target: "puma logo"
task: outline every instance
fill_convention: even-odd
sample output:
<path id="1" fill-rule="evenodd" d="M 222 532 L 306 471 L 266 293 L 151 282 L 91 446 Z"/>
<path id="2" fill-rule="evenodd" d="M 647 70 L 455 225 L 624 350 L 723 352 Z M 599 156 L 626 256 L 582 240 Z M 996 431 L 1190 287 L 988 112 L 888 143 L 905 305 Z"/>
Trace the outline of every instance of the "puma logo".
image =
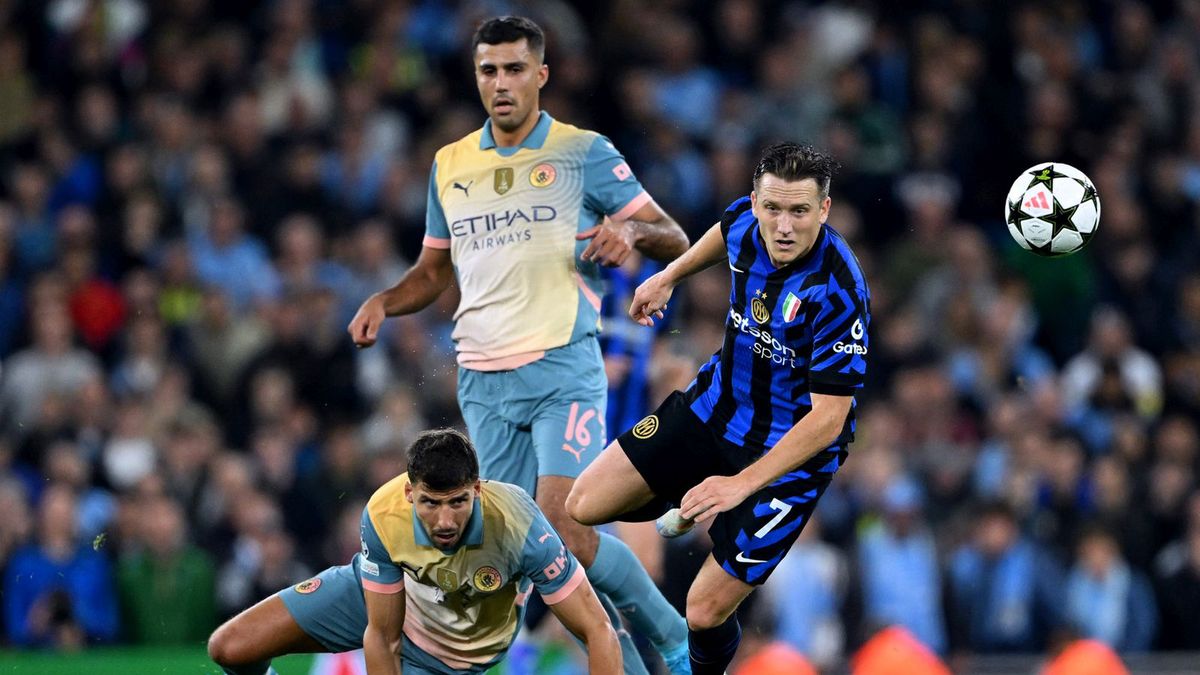
<path id="1" fill-rule="evenodd" d="M 464 185 L 458 182 L 453 182 L 453 188 L 457 189 L 461 189 L 466 197 L 469 197 L 469 189 L 473 184 L 473 180 Z"/>

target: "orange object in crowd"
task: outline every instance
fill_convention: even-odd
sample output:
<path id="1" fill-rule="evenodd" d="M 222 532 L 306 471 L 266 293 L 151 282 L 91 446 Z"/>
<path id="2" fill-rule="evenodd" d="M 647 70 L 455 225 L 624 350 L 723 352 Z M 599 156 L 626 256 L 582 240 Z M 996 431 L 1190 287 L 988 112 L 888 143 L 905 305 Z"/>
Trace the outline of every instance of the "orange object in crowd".
<path id="1" fill-rule="evenodd" d="M 1042 670 L 1042 675 L 1128 675 L 1129 671 L 1119 657 L 1110 647 L 1099 641 L 1082 638 L 1071 643 Z"/>
<path id="2" fill-rule="evenodd" d="M 851 659 L 851 670 L 854 675 L 951 675 L 951 671 L 938 657 L 935 653 L 919 641 L 906 629 L 897 626 L 893 626 L 882 630 L 874 635 Z"/>
<path id="3" fill-rule="evenodd" d="M 785 642 L 776 641 L 767 645 L 753 655 L 734 671 L 734 675 L 817 675 L 817 671 L 799 651 Z"/>

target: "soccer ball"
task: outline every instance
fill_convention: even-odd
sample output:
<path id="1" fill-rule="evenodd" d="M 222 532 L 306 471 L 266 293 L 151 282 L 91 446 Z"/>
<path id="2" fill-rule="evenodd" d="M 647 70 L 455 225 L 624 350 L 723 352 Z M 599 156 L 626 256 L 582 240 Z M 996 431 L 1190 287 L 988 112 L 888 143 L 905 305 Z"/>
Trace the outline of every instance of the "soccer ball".
<path id="1" fill-rule="evenodd" d="M 1022 173 L 1013 183 L 1006 200 L 1006 220 L 1011 237 L 1023 248 L 1041 256 L 1054 257 L 1068 255 L 1082 249 L 1097 231 L 1100 215 L 1100 201 L 1092 181 L 1082 171 L 1063 163 L 1048 162 L 1036 165 Z"/>

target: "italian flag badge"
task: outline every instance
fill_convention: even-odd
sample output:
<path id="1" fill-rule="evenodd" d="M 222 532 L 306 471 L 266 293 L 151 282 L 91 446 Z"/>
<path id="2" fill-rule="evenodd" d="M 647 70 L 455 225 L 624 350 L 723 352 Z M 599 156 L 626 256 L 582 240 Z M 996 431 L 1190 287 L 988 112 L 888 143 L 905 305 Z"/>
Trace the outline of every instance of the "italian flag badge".
<path id="1" fill-rule="evenodd" d="M 797 296 L 789 292 L 782 306 L 783 316 L 785 322 L 790 322 L 794 320 L 800 310 L 802 302 Z"/>

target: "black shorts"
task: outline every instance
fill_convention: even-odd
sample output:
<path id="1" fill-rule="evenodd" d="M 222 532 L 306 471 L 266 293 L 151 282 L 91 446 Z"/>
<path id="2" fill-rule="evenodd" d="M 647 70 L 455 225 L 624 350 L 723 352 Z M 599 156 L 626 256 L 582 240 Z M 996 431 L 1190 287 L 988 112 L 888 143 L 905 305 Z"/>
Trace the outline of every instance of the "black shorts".
<path id="1" fill-rule="evenodd" d="M 845 446 L 835 446 L 821 451 L 801 466 L 751 495 L 739 505 L 716 516 L 710 529 L 715 560 L 732 576 L 753 585 L 764 583 L 798 537 L 821 496 L 847 455 Z M 687 491 L 710 476 L 736 474 L 761 456 L 768 449 L 740 447 L 718 436 L 691 411 L 687 398 L 676 390 L 656 410 L 618 438 L 621 447 L 652 490 L 664 502 L 677 507 Z"/>

